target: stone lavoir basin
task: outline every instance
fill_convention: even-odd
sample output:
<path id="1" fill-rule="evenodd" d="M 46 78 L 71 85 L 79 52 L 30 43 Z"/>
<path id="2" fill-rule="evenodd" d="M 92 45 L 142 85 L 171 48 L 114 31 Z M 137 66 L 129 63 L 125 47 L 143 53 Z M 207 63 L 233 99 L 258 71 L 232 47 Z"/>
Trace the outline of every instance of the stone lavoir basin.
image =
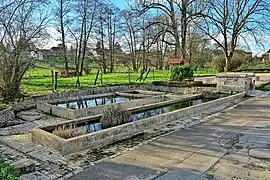
<path id="1" fill-rule="evenodd" d="M 50 126 L 46 126 L 39 128 L 32 129 L 32 137 L 33 141 L 58 150 L 61 154 L 65 155 L 77 152 L 82 150 L 110 144 L 133 136 L 141 133 L 145 130 L 185 117 L 185 116 L 197 114 L 205 110 L 229 103 L 233 101 L 242 99 L 245 95 L 245 93 L 240 93 L 238 94 L 209 101 L 200 97 L 188 99 L 187 97 L 177 101 L 169 100 L 170 103 L 162 102 L 152 104 L 148 104 L 144 106 L 129 108 L 126 110 L 132 113 L 128 123 L 105 129 L 103 130 L 99 121 L 102 115 L 97 115 L 85 118 L 77 119 Z M 61 126 L 64 127 L 70 128 L 72 131 L 82 133 L 82 134 L 75 137 L 65 139 L 52 133 L 52 131 Z"/>
<path id="2" fill-rule="evenodd" d="M 198 98 L 199 99 L 191 100 L 190 100 L 174 104 L 170 104 L 165 106 L 152 108 L 144 110 L 137 111 L 132 113 L 129 119 L 129 122 L 133 122 L 141 120 L 155 116 L 163 114 L 170 112 L 188 107 L 206 102 L 210 101 L 210 99 Z M 70 128 L 74 131 L 82 134 L 89 133 L 98 132 L 102 130 L 102 126 L 100 121 L 98 120 L 94 121 L 90 121 L 76 124 L 72 124 Z"/>

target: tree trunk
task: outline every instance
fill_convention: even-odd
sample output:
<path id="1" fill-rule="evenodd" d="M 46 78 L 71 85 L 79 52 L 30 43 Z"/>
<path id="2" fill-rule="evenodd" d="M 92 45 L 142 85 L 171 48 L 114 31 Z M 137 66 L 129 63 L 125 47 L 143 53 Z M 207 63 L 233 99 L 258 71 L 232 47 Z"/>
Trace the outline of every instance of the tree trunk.
<path id="1" fill-rule="evenodd" d="M 103 20 L 101 17 L 101 37 L 102 51 L 102 61 L 103 73 L 106 74 L 106 68 L 107 70 L 106 63 L 105 54 L 104 39 L 104 33 L 103 24 Z"/>
<path id="2" fill-rule="evenodd" d="M 96 8 L 96 4 L 95 2 L 91 16 L 90 23 L 88 30 L 87 29 L 87 23 L 88 21 L 85 23 L 84 34 L 83 52 L 81 62 L 80 75 L 82 75 L 84 67 L 84 63 L 86 54 L 87 47 L 87 43 L 89 39 L 91 31 L 92 31 L 95 14 Z M 85 3 L 87 3 L 90 1 L 85 1 Z"/>
<path id="3" fill-rule="evenodd" d="M 174 35 L 175 43 L 175 58 L 180 58 L 181 50 L 181 48 L 179 36 L 178 26 L 175 14 L 174 6 L 174 2 L 172 1 L 170 1 L 171 17 L 170 15 L 172 23 L 172 27 Z"/>
<path id="4" fill-rule="evenodd" d="M 224 72 L 227 72 L 232 70 L 231 67 L 232 69 L 231 65 L 233 56 L 230 54 L 229 56 L 225 56 L 225 63 Z"/>
<path id="5" fill-rule="evenodd" d="M 63 50 L 62 50 L 64 58 L 65 66 L 65 70 L 67 75 L 69 69 L 68 64 L 67 55 L 67 51 L 65 43 L 65 37 L 64 26 L 64 22 L 63 17 L 64 19 L 63 10 L 63 0 L 60 0 L 60 22 L 61 30 L 62 42 Z"/>
<path id="6" fill-rule="evenodd" d="M 181 15 L 182 13 L 181 18 L 181 39 L 182 41 L 181 48 L 182 57 L 185 61 L 186 57 L 186 43 L 187 27 L 187 0 L 182 0 L 182 8 Z"/>
<path id="7" fill-rule="evenodd" d="M 5 82 L 2 90 L 2 95 L 5 103 L 11 102 L 15 100 L 16 98 L 20 98 L 21 96 L 20 86 L 20 82 L 16 77 L 12 82 L 8 81 Z"/>

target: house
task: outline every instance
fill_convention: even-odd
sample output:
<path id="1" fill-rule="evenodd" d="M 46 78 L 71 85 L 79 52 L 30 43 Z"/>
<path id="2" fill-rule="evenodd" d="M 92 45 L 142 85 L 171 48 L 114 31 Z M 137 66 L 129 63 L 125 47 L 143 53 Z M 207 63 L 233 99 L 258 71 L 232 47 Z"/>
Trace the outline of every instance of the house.
<path id="1" fill-rule="evenodd" d="M 262 55 L 262 60 L 263 62 L 268 61 L 270 60 L 270 48 L 267 52 Z"/>
<path id="2" fill-rule="evenodd" d="M 32 51 L 30 52 L 30 56 L 37 60 L 44 60 L 44 57 L 42 51 L 38 50 L 34 51 Z"/>
<path id="3" fill-rule="evenodd" d="M 168 64 L 171 65 L 184 65 L 184 61 L 185 63 L 184 59 L 178 58 L 172 58 L 174 59 L 169 59 Z"/>

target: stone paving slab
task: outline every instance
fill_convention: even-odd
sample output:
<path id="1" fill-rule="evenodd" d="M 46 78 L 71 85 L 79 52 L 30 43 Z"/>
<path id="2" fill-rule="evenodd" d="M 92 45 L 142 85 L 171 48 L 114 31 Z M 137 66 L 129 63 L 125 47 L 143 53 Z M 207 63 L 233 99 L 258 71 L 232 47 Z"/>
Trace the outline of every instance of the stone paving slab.
<path id="1" fill-rule="evenodd" d="M 38 120 L 43 118 L 47 116 L 47 115 L 40 111 L 36 109 L 30 109 L 32 110 L 22 111 L 16 114 L 16 116 L 25 121 L 30 122 Z"/>
<path id="2" fill-rule="evenodd" d="M 25 174 L 20 177 L 19 176 L 19 180 L 50 180 L 50 178 L 40 173 L 36 172 L 33 173 Z"/>
<path id="3" fill-rule="evenodd" d="M 150 180 L 156 178 L 161 172 L 146 168 L 142 167 L 135 166 L 133 165 L 119 164 L 108 162 L 103 162 L 105 163 L 100 163 L 96 165 L 86 169 L 85 171 L 78 176 L 71 177 L 70 180 L 79 180 L 83 179 L 92 180 L 112 180 L 110 179 L 119 180 Z"/>
<path id="4" fill-rule="evenodd" d="M 183 129 L 184 130 L 174 132 L 167 136 L 160 138 L 155 141 L 149 143 L 140 148 L 134 150 L 117 157 L 111 160 L 112 162 L 130 164 L 160 170 L 166 171 L 170 169 L 178 167 L 179 163 L 183 161 L 197 151 L 200 151 L 200 149 L 205 147 L 210 144 L 216 139 L 220 136 L 224 134 L 224 132 L 217 129 L 212 128 L 206 128 L 199 125 L 195 125 L 191 127 L 193 128 Z"/>
<path id="5" fill-rule="evenodd" d="M 0 136 L 4 136 L 20 134 L 30 133 L 32 129 L 38 127 L 39 125 L 37 123 L 33 122 L 28 122 L 26 123 L 13 126 L 10 126 L 5 128 L 1 128 L 0 131 Z"/>
<path id="6" fill-rule="evenodd" d="M 196 180 L 200 179 L 200 178 L 202 174 L 203 173 L 190 169 L 175 169 L 163 175 L 158 177 L 158 178 L 155 179 L 157 180 Z"/>
<path id="7" fill-rule="evenodd" d="M 268 180 L 270 176 L 270 162 L 268 158 L 270 155 L 270 148 L 269 127 L 266 122 L 267 121 L 257 121 L 253 125 L 242 132 L 243 136 L 239 138 L 239 142 L 232 148 L 231 152 L 221 159 L 206 172 L 206 174 L 211 175 L 212 178 L 217 179 L 223 179 L 228 180 L 235 179 L 256 180 L 254 179 L 263 180 Z M 259 129 L 254 127 L 259 125 L 260 127 Z M 261 128 L 264 124 L 266 128 Z"/>

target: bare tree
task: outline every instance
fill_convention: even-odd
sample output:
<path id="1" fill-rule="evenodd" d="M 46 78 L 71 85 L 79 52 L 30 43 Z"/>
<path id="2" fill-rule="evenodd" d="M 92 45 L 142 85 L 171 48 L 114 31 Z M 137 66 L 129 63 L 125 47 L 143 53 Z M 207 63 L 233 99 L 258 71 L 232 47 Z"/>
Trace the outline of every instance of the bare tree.
<path id="1" fill-rule="evenodd" d="M 99 4 L 97 0 L 83 0 L 80 4 L 80 0 L 77 0 L 80 5 L 78 9 L 77 10 L 78 12 L 81 16 L 81 40 L 80 50 L 82 55 L 79 56 L 80 62 L 80 73 L 79 73 L 81 76 L 83 71 L 85 59 L 87 51 L 87 45 L 91 34 L 93 29 L 95 18 L 97 15 L 97 7 Z"/>
<path id="2" fill-rule="evenodd" d="M 139 12 L 143 13 L 149 10 L 154 9 L 158 10 L 161 12 L 167 17 L 167 21 L 156 21 L 151 24 L 162 24 L 169 28 L 164 29 L 166 33 L 173 37 L 173 41 L 164 41 L 169 45 L 175 46 L 175 50 L 174 56 L 180 58 L 181 55 L 185 60 L 186 56 L 186 48 L 187 30 L 189 23 L 193 21 L 202 14 L 205 8 L 204 4 L 204 0 L 199 1 L 197 0 L 154 0 L 150 1 L 146 0 L 142 0 L 137 2 L 139 8 Z M 156 36 L 160 36 L 163 35 L 163 32 L 159 32 Z M 178 24 L 178 19 L 180 19 L 182 23 Z"/>
<path id="3" fill-rule="evenodd" d="M 56 11 L 55 14 L 58 20 L 57 25 L 57 29 L 60 34 L 61 34 L 62 52 L 61 56 L 63 57 L 65 66 L 65 72 L 68 73 L 69 69 L 67 53 L 66 38 L 66 23 L 68 20 L 67 16 L 70 11 L 69 7 L 70 3 L 70 0 L 57 0 L 57 6 L 55 10 Z"/>
<path id="4" fill-rule="evenodd" d="M 75 45 L 75 51 L 73 48 L 71 53 L 75 63 L 76 77 L 77 75 L 76 87 L 80 87 L 80 81 L 79 76 L 81 76 L 83 72 L 85 59 L 87 54 L 87 47 L 90 36 L 91 33 L 93 28 L 94 22 L 94 18 L 96 13 L 97 1 L 83 0 L 84 1 L 79 0 L 75 0 L 72 5 L 73 5 L 74 9 L 73 14 L 76 18 L 72 21 L 68 23 L 67 30 L 68 28 L 67 34 L 69 38 L 69 42 L 73 45 Z"/>
<path id="5" fill-rule="evenodd" d="M 161 22 L 157 21 L 152 23 L 153 24 L 162 23 L 166 26 L 171 27 L 166 29 L 166 33 L 168 33 L 173 36 L 174 40 L 174 42 L 170 42 L 166 41 L 167 44 L 176 46 L 175 47 L 175 57 L 180 57 L 181 53 L 181 45 L 179 31 L 179 26 L 177 18 L 177 11 L 176 7 L 177 7 L 174 0 L 164 0 L 166 1 L 159 0 L 149 1 L 145 0 L 143 1 L 139 1 L 139 11 L 142 13 L 149 11 L 147 10 L 156 9 L 161 11 L 168 17 L 168 21 L 164 23 L 165 22 Z M 161 34 L 157 34 L 158 37 Z"/>
<path id="6" fill-rule="evenodd" d="M 16 0 L 11 0 L 7 2 L 5 1 L 0 2 L 0 14 L 7 8 L 16 2 L 14 1 Z"/>
<path id="7" fill-rule="evenodd" d="M 98 41 L 96 45 L 96 50 L 99 57 L 99 60 L 102 62 L 99 62 L 99 64 L 102 69 L 104 74 L 108 73 L 107 72 L 107 65 L 105 53 L 105 24 L 104 9 L 101 9 L 99 12 L 98 19 L 99 19 L 98 21 L 97 36 Z"/>
<path id="8" fill-rule="evenodd" d="M 140 29 L 139 27 L 138 29 L 138 24 L 137 17 L 133 15 L 133 13 L 129 10 L 126 10 L 122 11 L 123 22 L 121 27 L 122 29 L 121 31 L 123 36 L 127 43 L 130 55 L 131 55 L 131 59 L 132 67 L 133 71 L 138 71 L 138 61 L 137 63 L 138 57 L 138 40 L 139 42 L 137 33 Z"/>
<path id="9" fill-rule="evenodd" d="M 116 22 L 119 22 L 119 16 L 120 10 L 112 4 L 109 4 L 107 8 L 106 7 L 107 22 L 106 20 L 107 26 L 107 34 L 109 50 L 110 71 L 111 74 L 114 70 L 115 56 L 115 44 L 118 26 L 120 25 Z"/>
<path id="10" fill-rule="evenodd" d="M 222 49 L 224 54 L 225 64 L 224 71 L 228 71 L 231 70 L 230 64 L 232 63 L 233 57 L 237 46 L 240 40 L 247 42 L 247 37 L 251 37 L 257 40 L 261 36 L 265 35 L 268 31 L 269 15 L 270 6 L 269 1 L 265 0 L 225 0 L 208 0 L 208 12 L 204 14 L 204 19 L 203 23 L 200 23 L 198 27 L 206 34 Z"/>
<path id="11" fill-rule="evenodd" d="M 20 96 L 21 95 L 20 88 L 20 84 L 23 77 L 26 71 L 33 65 L 34 61 L 34 55 L 36 51 L 36 47 L 40 42 L 47 34 L 45 30 L 48 24 L 49 13 L 46 5 L 46 1 L 36 0 L 16 0 L 11 4 L 7 7 L 1 11 L 0 18 L 0 29 L 1 27 L 0 36 L 0 81 L 0 90 L 3 97 L 5 101 L 11 101 Z"/>

